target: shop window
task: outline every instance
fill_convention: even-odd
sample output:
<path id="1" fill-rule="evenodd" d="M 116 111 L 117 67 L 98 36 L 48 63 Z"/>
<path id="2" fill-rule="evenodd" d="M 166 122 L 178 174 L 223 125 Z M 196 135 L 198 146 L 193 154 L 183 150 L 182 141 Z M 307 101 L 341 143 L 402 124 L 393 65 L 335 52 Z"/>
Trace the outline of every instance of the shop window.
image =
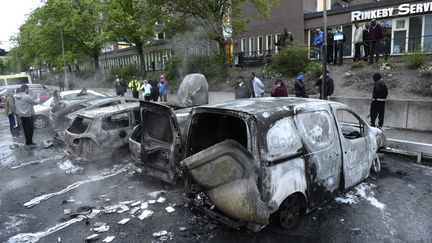
<path id="1" fill-rule="evenodd" d="M 396 29 L 405 29 L 405 19 L 398 19 L 400 20 L 396 20 Z"/>
<path id="2" fill-rule="evenodd" d="M 424 33 L 424 46 L 423 50 L 426 52 L 431 52 L 432 54 L 432 15 L 427 15 L 429 16 L 425 16 Z"/>
<path id="3" fill-rule="evenodd" d="M 352 51 L 354 48 L 352 41 L 352 36 L 353 26 L 351 25 L 344 25 L 343 27 L 342 25 L 342 30 L 346 37 L 346 41 L 344 45 L 343 51 L 343 55 L 344 57 L 348 57 L 352 56 Z"/>
<path id="4" fill-rule="evenodd" d="M 406 18 L 402 19 L 395 19 L 393 22 L 393 38 L 392 53 L 395 54 L 401 54 L 405 52 L 406 52 L 406 46 L 407 42 L 406 38 L 407 34 L 407 29 Z"/>
<path id="5" fill-rule="evenodd" d="M 412 52 L 421 48 L 421 43 L 422 27 L 422 22 L 423 16 L 418 16 L 414 17 L 410 17 L 409 20 L 409 31 L 408 48 L 408 52 Z"/>

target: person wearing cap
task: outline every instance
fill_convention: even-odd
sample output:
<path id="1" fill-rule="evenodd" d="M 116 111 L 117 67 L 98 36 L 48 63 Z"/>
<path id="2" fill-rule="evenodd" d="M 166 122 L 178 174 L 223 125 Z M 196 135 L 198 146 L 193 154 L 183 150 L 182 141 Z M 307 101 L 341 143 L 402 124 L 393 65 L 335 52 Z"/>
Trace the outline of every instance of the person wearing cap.
<path id="1" fill-rule="evenodd" d="M 168 81 L 163 74 L 162 76 L 161 74 L 160 79 L 160 83 L 163 83 L 165 90 L 164 94 L 159 96 L 161 96 L 161 101 L 166 102 L 167 102 L 167 95 Z"/>
<path id="2" fill-rule="evenodd" d="M 323 55 L 322 44 L 323 46 L 323 42 L 324 36 L 323 38 L 323 33 L 320 29 L 316 29 L 314 38 L 313 45 L 318 51 L 317 56 L 317 60 L 321 60 Z"/>
<path id="3" fill-rule="evenodd" d="M 18 118 L 16 114 L 16 110 L 15 101 L 13 95 L 8 92 L 5 93 L 6 98 L 5 103 L 5 112 L 8 117 L 10 126 L 10 131 L 12 136 L 15 138 L 20 136 L 20 130 L 19 125 Z"/>
<path id="4" fill-rule="evenodd" d="M 294 84 L 294 88 L 295 96 L 298 97 L 307 97 L 306 94 L 306 90 L 304 84 L 304 76 L 303 72 L 300 72 L 297 76 Z"/>
<path id="5" fill-rule="evenodd" d="M 378 115 L 378 128 L 382 127 L 384 123 L 385 104 L 388 93 L 387 87 L 384 80 L 383 81 L 380 73 L 376 73 L 374 74 L 373 75 L 373 79 L 375 83 L 373 90 L 371 108 L 370 106 L 370 111 L 371 125 L 375 127 L 375 121 Z"/>
<path id="6" fill-rule="evenodd" d="M 20 116 L 23 127 L 26 143 L 26 148 L 35 148 L 37 147 L 35 143 L 33 143 L 33 133 L 34 129 L 33 124 L 33 117 L 35 113 L 33 106 L 39 104 L 39 100 L 34 99 L 29 93 L 29 87 L 24 84 L 21 88 L 20 92 L 15 95 L 16 113 Z"/>

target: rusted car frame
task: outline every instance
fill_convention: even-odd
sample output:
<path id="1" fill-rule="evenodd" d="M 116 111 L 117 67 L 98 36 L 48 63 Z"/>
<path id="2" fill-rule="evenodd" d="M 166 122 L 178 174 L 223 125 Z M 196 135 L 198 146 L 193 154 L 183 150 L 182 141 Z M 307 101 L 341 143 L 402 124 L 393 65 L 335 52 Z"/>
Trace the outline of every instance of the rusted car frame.
<path id="1" fill-rule="evenodd" d="M 262 98 L 235 101 L 193 108 L 186 122 L 188 128 L 183 131 L 172 109 L 155 104 L 141 103 L 142 126 L 141 159 L 144 173 L 169 182 L 174 182 L 182 170 L 189 179 L 188 185 L 197 192 L 203 192 L 210 202 L 206 211 L 212 216 L 232 226 L 248 226 L 255 230 L 274 221 L 287 229 L 296 225 L 301 216 L 331 198 L 336 194 L 346 190 L 364 180 L 379 161 L 376 153 L 384 138 L 380 130 L 371 127 L 348 107 L 339 103 L 309 99 L 289 98 Z M 156 133 L 153 129 L 157 120 L 163 129 L 164 133 Z"/>

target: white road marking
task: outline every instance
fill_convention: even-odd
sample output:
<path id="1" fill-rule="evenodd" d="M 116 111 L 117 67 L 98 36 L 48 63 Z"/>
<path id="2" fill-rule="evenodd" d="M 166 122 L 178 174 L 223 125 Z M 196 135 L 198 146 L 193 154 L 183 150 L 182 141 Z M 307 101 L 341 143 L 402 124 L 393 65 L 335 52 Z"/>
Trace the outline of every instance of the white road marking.
<path id="1" fill-rule="evenodd" d="M 14 170 L 15 169 L 21 168 L 26 166 L 38 164 L 41 164 L 47 161 L 56 160 L 60 159 L 64 157 L 64 155 L 58 155 L 50 158 L 46 158 L 44 159 L 31 161 L 19 164 L 20 165 L 10 167 L 10 169 Z"/>

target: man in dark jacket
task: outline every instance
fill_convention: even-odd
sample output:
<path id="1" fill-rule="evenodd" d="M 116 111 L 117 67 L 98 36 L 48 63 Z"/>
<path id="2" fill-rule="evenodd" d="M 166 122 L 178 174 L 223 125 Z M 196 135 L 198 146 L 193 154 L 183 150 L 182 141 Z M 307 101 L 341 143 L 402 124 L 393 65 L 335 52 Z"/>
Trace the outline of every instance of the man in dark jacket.
<path id="1" fill-rule="evenodd" d="M 383 38 L 383 29 L 379 23 L 374 19 L 371 21 L 371 25 L 369 31 L 370 50 L 369 63 L 370 64 L 374 63 L 373 62 L 374 55 L 376 55 L 375 62 L 378 62 L 379 57 L 379 53 L 378 48 L 380 44 L 380 42 Z"/>
<path id="2" fill-rule="evenodd" d="M 369 59 L 370 44 L 369 41 L 369 34 L 370 24 L 366 22 L 365 27 L 363 30 L 362 39 L 363 37 L 363 43 L 364 55 L 363 60 L 366 61 Z"/>
<path id="3" fill-rule="evenodd" d="M 294 88 L 295 96 L 298 97 L 307 97 L 306 94 L 306 90 L 304 84 L 304 76 L 303 72 L 300 72 L 297 76 L 294 84 Z"/>
<path id="4" fill-rule="evenodd" d="M 346 36 L 345 35 L 342 31 L 340 26 L 339 25 L 336 29 L 336 31 L 333 35 L 334 51 L 334 65 L 342 65 L 343 61 L 343 54 L 344 44 L 346 40 Z"/>
<path id="5" fill-rule="evenodd" d="M 332 63 L 333 61 L 333 40 L 334 42 L 333 37 L 332 29 L 330 28 L 328 28 L 327 31 L 327 63 Z"/>
<path id="6" fill-rule="evenodd" d="M 251 98 L 252 97 L 252 93 L 250 84 L 247 82 L 245 80 L 243 76 L 239 76 L 238 78 L 238 82 L 235 87 L 235 99 Z"/>
<path id="7" fill-rule="evenodd" d="M 325 86 L 325 89 L 327 90 L 323 91 L 327 94 L 327 98 L 333 94 L 334 90 L 334 81 L 329 75 L 329 71 L 327 70 Z M 322 83 L 323 77 L 322 74 L 319 80 L 317 80 L 316 85 L 320 94 L 320 99 L 323 99 L 322 88 Z"/>
<path id="8" fill-rule="evenodd" d="M 381 79 L 381 77 L 380 73 L 376 73 L 373 75 L 373 79 L 375 83 L 373 90 L 373 95 L 370 110 L 371 125 L 375 127 L 375 121 L 378 115 L 379 122 L 378 125 L 379 128 L 383 127 L 384 119 L 385 104 L 388 93 L 386 84 L 385 84 L 384 80 Z"/>

